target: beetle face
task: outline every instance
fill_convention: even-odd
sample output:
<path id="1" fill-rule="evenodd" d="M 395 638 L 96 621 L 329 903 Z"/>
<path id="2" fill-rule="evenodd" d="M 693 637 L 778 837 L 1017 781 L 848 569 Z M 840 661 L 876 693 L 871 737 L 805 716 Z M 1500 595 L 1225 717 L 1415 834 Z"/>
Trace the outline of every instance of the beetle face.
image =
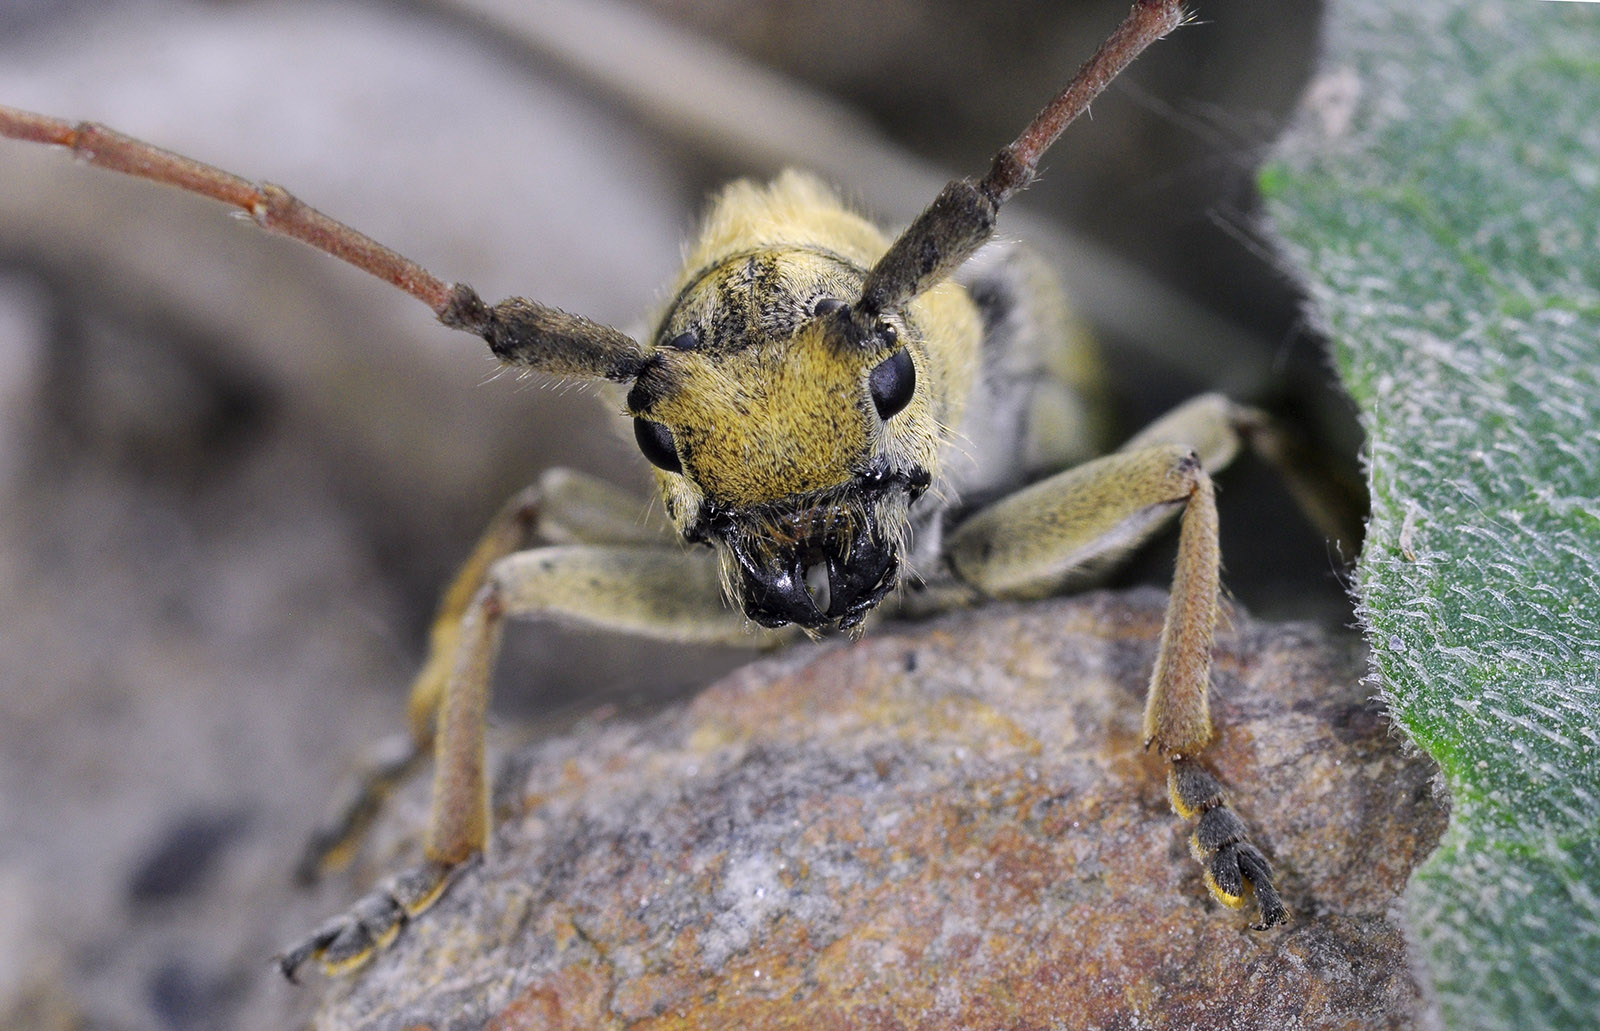
<path id="1" fill-rule="evenodd" d="M 889 474 L 881 464 L 840 489 L 820 496 L 799 498 L 760 512 L 736 516 L 712 505 L 704 533 L 723 550 L 730 587 L 749 619 L 772 629 L 793 623 L 811 632 L 835 623 L 839 630 L 853 630 L 898 583 L 907 512 L 930 482 L 926 470 Z"/>
<path id="2" fill-rule="evenodd" d="M 627 397 L 640 450 L 656 466 L 667 512 L 686 541 L 714 544 L 722 554 L 725 586 L 750 619 L 764 626 L 851 629 L 897 584 L 910 504 L 930 485 L 939 439 L 932 406 L 917 380 L 925 364 L 917 325 L 899 316 L 880 324 L 870 340 L 851 339 L 842 299 L 858 295 L 865 270 L 822 248 L 797 247 L 737 253 L 696 277 L 680 292 L 655 337 L 656 347 Z"/>

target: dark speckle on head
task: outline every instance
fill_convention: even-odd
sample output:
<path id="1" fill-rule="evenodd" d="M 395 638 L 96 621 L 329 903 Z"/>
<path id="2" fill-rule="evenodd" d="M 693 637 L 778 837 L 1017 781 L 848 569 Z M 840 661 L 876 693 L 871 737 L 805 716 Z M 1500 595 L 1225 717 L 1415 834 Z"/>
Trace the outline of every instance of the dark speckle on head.
<path id="1" fill-rule="evenodd" d="M 824 279 L 798 283 L 785 283 L 783 277 L 793 267 L 769 250 L 735 254 L 692 275 L 667 308 L 667 317 L 657 332 L 661 346 L 681 350 L 702 350 L 715 354 L 732 353 L 765 340 L 784 339 L 814 317 L 832 314 L 848 306 L 832 292 L 856 290 L 864 271 L 843 256 L 823 247 L 807 246 L 792 249 L 824 260 L 828 265 Z M 693 345 L 685 346 L 684 336 L 693 336 Z"/>
<path id="2" fill-rule="evenodd" d="M 630 412 L 641 413 L 648 413 L 658 398 L 659 393 L 651 382 L 641 377 L 630 390 L 626 399 L 626 406 Z"/>
<path id="3" fill-rule="evenodd" d="M 637 415 L 648 414 L 652 407 L 670 391 L 671 381 L 670 372 L 657 357 L 646 362 L 626 398 L 626 405 L 629 411 Z"/>

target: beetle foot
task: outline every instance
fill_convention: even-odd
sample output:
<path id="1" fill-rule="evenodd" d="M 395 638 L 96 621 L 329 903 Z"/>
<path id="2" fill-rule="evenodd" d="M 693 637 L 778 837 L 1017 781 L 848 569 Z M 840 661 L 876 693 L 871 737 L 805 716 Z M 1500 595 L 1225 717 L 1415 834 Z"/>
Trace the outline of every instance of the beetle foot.
<path id="1" fill-rule="evenodd" d="M 1253 896 L 1259 918 L 1253 929 L 1264 930 L 1286 921 L 1289 916 L 1273 882 L 1271 867 L 1261 851 L 1248 840 L 1248 829 L 1229 805 L 1218 781 L 1202 766 L 1193 760 L 1174 757 L 1169 775 L 1169 795 L 1174 811 L 1183 818 L 1200 820 L 1189 840 L 1190 852 L 1203 868 L 1206 885 L 1214 899 L 1235 910 L 1245 907 Z"/>
<path id="2" fill-rule="evenodd" d="M 303 941 L 275 957 L 274 962 L 289 981 L 297 982 L 299 969 L 310 960 L 318 960 L 329 975 L 336 976 L 355 970 L 392 942 L 405 923 L 434 904 L 448 887 L 461 865 L 429 861 L 405 873 L 386 880 L 340 915 L 324 924 Z"/>

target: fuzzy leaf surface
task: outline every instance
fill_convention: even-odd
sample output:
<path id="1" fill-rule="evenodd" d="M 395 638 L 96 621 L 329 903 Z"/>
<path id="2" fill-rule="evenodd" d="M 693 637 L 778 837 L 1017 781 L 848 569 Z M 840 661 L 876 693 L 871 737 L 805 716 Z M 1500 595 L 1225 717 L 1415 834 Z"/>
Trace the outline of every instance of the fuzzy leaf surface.
<path id="1" fill-rule="evenodd" d="M 1594 1028 L 1600 1019 L 1600 115 L 1600 6 L 1574 3 L 1345 0 L 1331 9 L 1325 57 L 1299 122 L 1260 178 L 1277 231 L 1304 278 L 1368 433 L 1373 514 L 1358 571 L 1360 605 L 1381 689 L 1405 731 L 1440 763 L 1453 799 L 1452 827 L 1405 895 L 1409 926 L 1447 1028 Z"/>

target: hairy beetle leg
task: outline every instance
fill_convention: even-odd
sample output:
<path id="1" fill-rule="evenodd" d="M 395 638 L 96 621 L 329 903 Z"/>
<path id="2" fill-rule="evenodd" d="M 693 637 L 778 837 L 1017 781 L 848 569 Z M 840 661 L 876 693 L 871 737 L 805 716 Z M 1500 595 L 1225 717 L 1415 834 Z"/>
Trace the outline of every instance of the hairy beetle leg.
<path id="1" fill-rule="evenodd" d="M 1240 432 L 1265 418 L 1214 393 L 1193 399 L 1159 419 L 1117 451 L 1034 484 L 973 515 L 949 534 L 946 553 L 955 578 L 989 596 L 1024 598 L 1052 592 L 1076 576 L 1092 572 L 1148 538 L 1182 511 L 1178 552 L 1170 599 L 1147 695 L 1143 738 L 1172 762 L 1171 793 L 1176 812 L 1199 822 L 1190 843 L 1215 898 L 1236 909 L 1255 899 L 1262 929 L 1284 921 L 1286 913 L 1272 882 L 1270 866 L 1226 801 L 1216 780 L 1194 761 L 1214 737 L 1208 697 L 1213 640 L 1219 609 L 1219 555 L 1214 491 L 1208 471 L 1225 467 L 1250 440 Z"/>
<path id="2" fill-rule="evenodd" d="M 332 815 L 310 835 L 296 870 L 296 880 L 309 884 L 346 866 L 391 793 L 422 769 L 434 749 L 437 713 L 459 653 L 462 620 L 494 562 L 530 546 L 538 538 L 596 544 L 613 543 L 661 544 L 671 540 L 663 528 L 640 520 L 638 501 L 629 493 L 583 473 L 558 468 L 545 471 L 538 483 L 512 496 L 490 522 L 440 601 L 431 631 L 429 653 L 412 684 L 407 705 L 408 732 L 379 741 L 331 811 Z"/>
<path id="3" fill-rule="evenodd" d="M 435 764 L 433 802 L 424 843 L 425 864 L 383 885 L 278 958 L 278 966 L 291 980 L 308 961 L 319 960 L 332 974 L 354 969 L 388 944 L 407 921 L 437 901 L 460 866 L 481 855 L 489 843 L 490 819 L 484 736 L 490 677 L 506 618 L 548 618 L 664 640 L 758 647 L 783 639 L 780 634 L 749 635 L 743 614 L 722 607 L 718 562 L 711 552 L 686 553 L 676 547 L 641 543 L 575 544 L 516 550 L 531 532 L 536 505 L 540 535 L 576 537 L 563 531 L 569 517 L 592 538 L 606 520 L 585 518 L 607 503 L 595 481 L 571 474 L 559 483 L 546 476 L 537 493 L 526 491 L 501 511 L 446 596 L 434 634 L 432 656 L 418 679 L 411 701 L 414 739 L 431 742 Z M 632 516 L 617 520 L 610 536 L 659 541 L 659 532 L 646 529 Z M 382 776 L 366 779 L 368 793 L 378 795 Z"/>
<path id="4" fill-rule="evenodd" d="M 461 620 L 492 563 L 529 545 L 540 528 L 540 515 L 545 491 L 543 483 L 518 493 L 492 519 L 442 599 L 431 631 L 429 654 L 411 685 L 407 707 L 409 732 L 379 741 L 327 820 L 311 833 L 294 874 L 299 883 L 310 883 L 347 865 L 390 794 L 423 767 L 434 748 L 436 714 L 458 651 Z"/>

